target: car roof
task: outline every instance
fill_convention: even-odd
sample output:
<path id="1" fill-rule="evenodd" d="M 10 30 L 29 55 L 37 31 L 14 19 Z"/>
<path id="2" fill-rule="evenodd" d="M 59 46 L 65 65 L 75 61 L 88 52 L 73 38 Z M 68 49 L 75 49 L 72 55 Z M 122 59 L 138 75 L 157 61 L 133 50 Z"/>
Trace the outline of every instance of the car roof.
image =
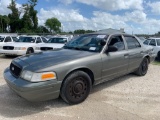
<path id="1" fill-rule="evenodd" d="M 25 37 L 41 37 L 37 35 L 30 35 L 28 36 L 22 36 Z"/>
<path id="2" fill-rule="evenodd" d="M 156 37 L 151 37 L 149 38 L 147 39 L 160 39 L 160 38 Z"/>

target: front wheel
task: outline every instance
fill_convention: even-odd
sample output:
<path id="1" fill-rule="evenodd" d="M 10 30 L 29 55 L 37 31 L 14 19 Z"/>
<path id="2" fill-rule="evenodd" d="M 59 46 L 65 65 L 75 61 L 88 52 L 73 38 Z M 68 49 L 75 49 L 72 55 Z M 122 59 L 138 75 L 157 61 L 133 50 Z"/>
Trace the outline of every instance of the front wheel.
<path id="1" fill-rule="evenodd" d="M 26 54 L 29 54 L 34 53 L 33 49 L 29 48 L 28 47 Z"/>
<path id="2" fill-rule="evenodd" d="M 88 74 L 82 71 L 76 71 L 72 73 L 64 80 L 64 81 L 61 88 L 61 92 L 60 93 L 62 98 L 66 103 L 73 104 L 77 104 L 83 102 L 88 96 L 90 92 L 92 84 L 91 83 L 91 79 Z"/>
<path id="3" fill-rule="evenodd" d="M 144 58 L 139 67 L 135 72 L 137 75 L 142 76 L 143 76 L 147 73 L 148 69 L 148 65 L 149 63 L 147 58 Z"/>

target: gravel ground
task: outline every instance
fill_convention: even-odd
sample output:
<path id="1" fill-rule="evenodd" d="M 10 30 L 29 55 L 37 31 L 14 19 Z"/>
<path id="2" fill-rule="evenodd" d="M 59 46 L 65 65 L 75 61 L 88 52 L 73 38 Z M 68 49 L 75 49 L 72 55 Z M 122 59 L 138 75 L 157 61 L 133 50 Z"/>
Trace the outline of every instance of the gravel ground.
<path id="1" fill-rule="evenodd" d="M 63 102 L 63 100 L 59 99 L 54 100 L 45 102 L 36 103 L 32 103 L 27 101 L 13 93 L 6 84 L 3 78 L 3 72 L 6 67 L 11 63 L 12 58 L 7 58 L 3 56 L 0 56 L 0 120 L 11 120 L 9 119 L 15 120 L 19 119 L 20 120 L 32 120 L 30 119 L 39 120 L 43 119 L 52 120 L 73 120 L 77 119 L 84 120 L 139 120 L 160 120 L 160 77 L 159 79 L 160 71 L 160 66 L 150 64 L 149 70 L 146 76 L 140 77 L 130 74 L 96 86 L 92 90 L 92 91 L 86 101 L 78 105 L 70 106 Z"/>

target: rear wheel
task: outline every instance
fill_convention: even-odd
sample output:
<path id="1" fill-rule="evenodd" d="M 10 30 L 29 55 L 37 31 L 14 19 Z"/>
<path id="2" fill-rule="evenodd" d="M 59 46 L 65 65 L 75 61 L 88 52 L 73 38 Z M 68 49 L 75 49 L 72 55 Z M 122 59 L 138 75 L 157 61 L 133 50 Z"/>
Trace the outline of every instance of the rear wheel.
<path id="1" fill-rule="evenodd" d="M 147 58 L 144 58 L 139 67 L 135 72 L 137 75 L 142 76 L 143 76 L 147 73 L 148 69 L 148 65 L 149 63 Z"/>
<path id="2" fill-rule="evenodd" d="M 64 80 L 64 81 L 61 88 L 61 93 L 60 93 L 63 100 L 68 103 L 71 104 L 77 104 L 82 102 L 86 99 L 90 92 L 91 88 L 91 79 L 88 74 L 82 71 L 76 71 L 72 73 Z"/>

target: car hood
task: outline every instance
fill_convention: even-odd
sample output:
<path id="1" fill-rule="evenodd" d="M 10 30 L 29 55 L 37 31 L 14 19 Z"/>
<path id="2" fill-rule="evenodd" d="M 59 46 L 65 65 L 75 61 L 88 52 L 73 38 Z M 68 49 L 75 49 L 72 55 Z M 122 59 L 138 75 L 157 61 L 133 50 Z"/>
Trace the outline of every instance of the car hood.
<path id="1" fill-rule="evenodd" d="M 9 43 L 4 45 L 4 46 L 8 46 L 21 47 L 30 47 L 38 45 L 35 43 L 23 43 L 15 42 L 13 43 Z"/>
<path id="2" fill-rule="evenodd" d="M 50 47 L 57 48 L 61 48 L 65 45 L 63 44 L 51 43 L 44 43 L 46 44 L 42 44 L 35 47 Z"/>
<path id="3" fill-rule="evenodd" d="M 75 50 L 61 49 L 62 50 L 50 51 L 37 53 L 24 56 L 18 58 L 16 58 L 20 60 L 14 60 L 17 61 L 24 61 L 22 62 L 27 64 L 26 65 L 22 67 L 25 67 L 25 69 L 33 71 L 40 70 L 41 68 L 45 68 L 51 66 L 52 66 L 63 63 L 71 61 L 77 59 L 90 56 L 97 54 L 97 53 L 90 52 L 84 51 Z"/>

